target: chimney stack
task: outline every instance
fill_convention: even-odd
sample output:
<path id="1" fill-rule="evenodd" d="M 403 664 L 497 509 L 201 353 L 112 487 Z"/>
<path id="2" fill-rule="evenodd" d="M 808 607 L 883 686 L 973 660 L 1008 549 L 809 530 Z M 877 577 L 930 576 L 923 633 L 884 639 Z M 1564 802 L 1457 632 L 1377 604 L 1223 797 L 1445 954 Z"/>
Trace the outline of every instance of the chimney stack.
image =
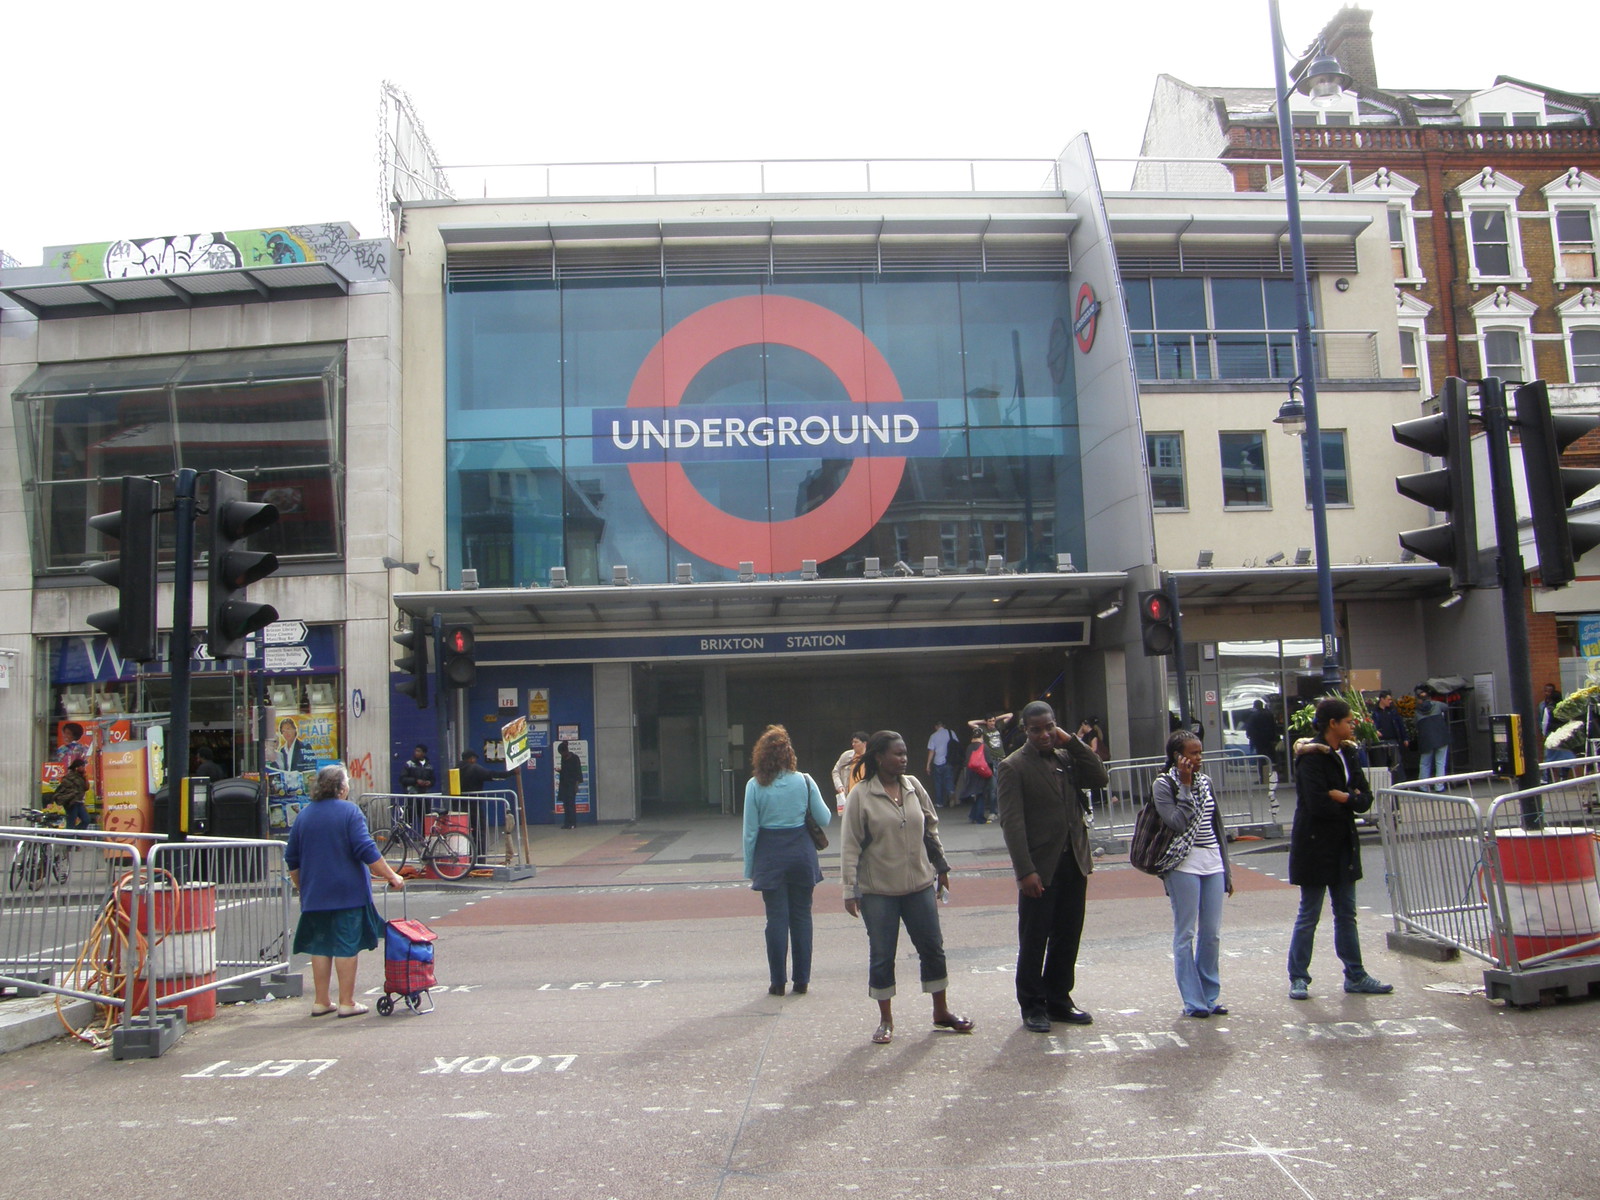
<path id="1" fill-rule="evenodd" d="M 1371 11 L 1348 5 L 1341 9 L 1325 27 L 1321 35 L 1326 51 L 1338 59 L 1344 71 L 1352 77 L 1354 90 L 1360 95 L 1369 95 L 1379 89 L 1376 71 L 1371 28 Z"/>

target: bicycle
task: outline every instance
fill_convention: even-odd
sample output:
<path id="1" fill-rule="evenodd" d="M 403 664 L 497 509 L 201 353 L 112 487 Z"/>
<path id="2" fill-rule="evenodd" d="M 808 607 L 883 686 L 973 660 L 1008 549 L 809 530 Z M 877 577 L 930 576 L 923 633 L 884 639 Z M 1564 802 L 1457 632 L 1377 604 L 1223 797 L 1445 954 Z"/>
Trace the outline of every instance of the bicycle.
<path id="1" fill-rule="evenodd" d="M 8 878 L 9 889 L 14 892 L 22 890 L 38 891 L 52 875 L 58 883 L 65 884 L 70 878 L 69 847 L 19 840 L 14 847 Z M 26 807 L 20 815 L 34 828 L 51 831 L 61 828 L 65 820 L 63 812 Z"/>
<path id="2" fill-rule="evenodd" d="M 431 819 L 427 832 L 419 831 L 407 817 L 403 798 L 391 801 L 390 824 L 374 831 L 373 836 L 383 857 L 396 872 L 400 872 L 412 855 L 442 879 L 457 880 L 467 875 L 473 866 L 472 844 L 468 834 L 446 828 L 444 810 L 436 809 L 428 814 Z"/>

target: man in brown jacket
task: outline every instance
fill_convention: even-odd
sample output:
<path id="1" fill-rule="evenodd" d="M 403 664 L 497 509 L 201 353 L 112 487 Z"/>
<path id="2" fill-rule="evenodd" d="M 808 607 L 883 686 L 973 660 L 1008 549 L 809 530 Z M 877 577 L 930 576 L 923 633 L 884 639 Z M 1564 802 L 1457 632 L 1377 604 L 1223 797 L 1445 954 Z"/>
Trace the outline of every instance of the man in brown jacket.
<path id="1" fill-rule="evenodd" d="M 1025 1029 L 1049 1033 L 1052 1021 L 1090 1025 L 1092 1016 L 1075 1005 L 1071 995 L 1085 909 L 1087 876 L 1094 869 L 1081 790 L 1105 787 L 1109 778 L 1104 764 L 1086 744 L 1056 725 L 1054 711 L 1049 704 L 1037 700 L 1021 710 L 1026 744 L 1002 760 L 996 772 L 1000 821 L 1019 887 L 1016 991 Z"/>

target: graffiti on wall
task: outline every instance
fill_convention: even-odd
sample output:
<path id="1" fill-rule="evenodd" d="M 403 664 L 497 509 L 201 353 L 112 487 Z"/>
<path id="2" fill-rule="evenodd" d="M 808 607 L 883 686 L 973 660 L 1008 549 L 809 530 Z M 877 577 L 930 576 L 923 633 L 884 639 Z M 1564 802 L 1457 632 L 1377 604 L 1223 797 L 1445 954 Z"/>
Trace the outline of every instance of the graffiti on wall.
<path id="1" fill-rule="evenodd" d="M 57 248 L 49 256 L 53 264 L 70 278 L 84 280 L 129 278 L 314 262 L 337 264 L 348 261 L 366 273 L 382 276 L 387 268 L 386 242 L 354 240 L 352 228 L 340 222 L 317 225 L 289 226 L 226 232 L 214 231 L 81 244 Z"/>

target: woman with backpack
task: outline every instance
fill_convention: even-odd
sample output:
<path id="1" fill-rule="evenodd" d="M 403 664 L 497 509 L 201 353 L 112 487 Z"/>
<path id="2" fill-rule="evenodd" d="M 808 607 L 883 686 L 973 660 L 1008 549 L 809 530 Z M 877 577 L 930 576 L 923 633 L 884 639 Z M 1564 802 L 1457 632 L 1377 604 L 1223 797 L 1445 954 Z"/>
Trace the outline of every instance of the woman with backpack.
<path id="1" fill-rule="evenodd" d="M 1209 779 L 1201 770 L 1203 745 L 1191 731 L 1179 729 L 1166 742 L 1166 768 L 1152 786 L 1152 800 L 1163 824 L 1189 840 L 1188 854 L 1162 876 L 1174 916 L 1173 956 L 1176 981 L 1186 1016 L 1200 1019 L 1229 1012 L 1220 1002 L 1220 926 L 1224 897 L 1233 893 L 1224 829 Z"/>

